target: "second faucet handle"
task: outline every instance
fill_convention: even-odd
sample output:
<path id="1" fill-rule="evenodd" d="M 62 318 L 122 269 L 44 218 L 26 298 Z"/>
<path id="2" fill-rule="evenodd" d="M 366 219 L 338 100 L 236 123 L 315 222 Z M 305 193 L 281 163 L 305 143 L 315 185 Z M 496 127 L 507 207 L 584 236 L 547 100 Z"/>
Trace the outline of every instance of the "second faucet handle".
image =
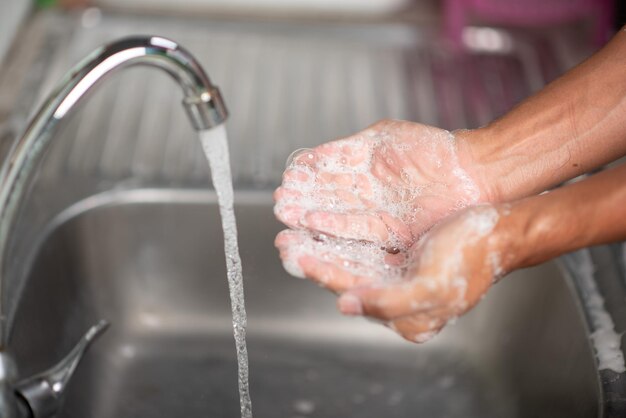
<path id="1" fill-rule="evenodd" d="M 30 410 L 28 414 L 34 418 L 45 418 L 54 416 L 59 409 L 65 389 L 77 366 L 91 343 L 107 329 L 109 325 L 108 321 L 102 320 L 99 323 L 91 327 L 66 357 L 53 367 L 44 372 L 28 378 L 18 383 L 15 388 L 17 393 L 27 404 Z"/>

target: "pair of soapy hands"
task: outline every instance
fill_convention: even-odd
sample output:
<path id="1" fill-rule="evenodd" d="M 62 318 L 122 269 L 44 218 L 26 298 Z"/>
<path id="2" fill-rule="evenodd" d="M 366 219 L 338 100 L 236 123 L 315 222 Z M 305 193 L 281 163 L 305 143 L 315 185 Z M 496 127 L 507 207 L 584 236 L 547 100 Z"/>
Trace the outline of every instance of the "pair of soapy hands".
<path id="1" fill-rule="evenodd" d="M 279 233 L 275 241 L 285 268 L 292 274 L 310 279 L 339 295 L 338 307 L 344 314 L 361 315 L 380 320 L 406 339 L 415 342 L 424 342 L 436 335 L 447 323 L 473 307 L 497 278 L 506 273 L 499 264 L 502 256 L 492 238 L 500 213 L 488 203 L 488 194 L 469 173 L 452 133 L 437 128 L 404 121 L 382 121 L 353 136 L 324 144 L 297 154 L 285 171 L 282 184 L 275 192 L 275 215 L 290 228 Z"/>

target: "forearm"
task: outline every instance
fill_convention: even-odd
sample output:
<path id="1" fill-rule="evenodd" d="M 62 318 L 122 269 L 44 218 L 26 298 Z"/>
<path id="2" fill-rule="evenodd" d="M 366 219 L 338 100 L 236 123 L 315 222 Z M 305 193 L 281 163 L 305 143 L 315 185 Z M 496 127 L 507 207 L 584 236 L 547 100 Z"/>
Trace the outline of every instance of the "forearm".
<path id="1" fill-rule="evenodd" d="M 497 227 L 499 240 L 498 244 L 504 246 L 503 254 L 508 254 L 505 269 L 510 270 L 537 264 L 560 255 L 583 247 L 622 240 L 626 239 L 626 218 L 624 217 L 626 205 L 626 164 L 617 168 L 605 171 L 579 182 L 566 186 L 545 194 L 524 199 L 508 205 L 503 203 L 499 206 L 504 215 Z"/>
<path id="2" fill-rule="evenodd" d="M 459 133 L 459 143 L 468 159 L 465 165 L 477 168 L 468 170 L 490 191 L 488 198 L 493 201 L 508 201 L 535 194 L 616 159 L 626 154 L 626 55 L 626 32 L 622 29 L 609 44 L 589 59 L 523 102 L 504 116 L 484 128 Z"/>

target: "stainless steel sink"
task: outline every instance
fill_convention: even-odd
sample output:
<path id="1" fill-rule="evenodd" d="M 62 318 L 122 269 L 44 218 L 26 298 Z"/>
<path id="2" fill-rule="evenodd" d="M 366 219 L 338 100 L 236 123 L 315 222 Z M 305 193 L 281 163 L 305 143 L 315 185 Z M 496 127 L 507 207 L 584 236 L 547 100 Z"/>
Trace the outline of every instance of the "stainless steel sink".
<path id="1" fill-rule="evenodd" d="M 179 40 L 200 57 L 223 90 L 233 115 L 229 132 L 249 318 L 249 347 L 254 415 L 277 418 L 332 417 L 466 417 L 622 417 L 626 408 L 626 374 L 597 368 L 589 337 L 599 328 L 593 317 L 602 301 L 611 314 L 617 335 L 626 330 L 626 286 L 614 260 L 600 262 L 602 277 L 577 277 L 578 263 L 568 263 L 572 281 L 553 263 L 513 274 L 494 288 L 480 306 L 433 341 L 421 346 L 409 344 L 378 324 L 339 315 L 333 296 L 312 284 L 287 276 L 271 243 L 281 227 L 273 218 L 270 190 L 278 184 L 285 158 L 291 151 L 355 131 L 382 117 L 405 118 L 452 128 L 481 125 L 496 116 L 578 60 L 561 29 L 544 38 L 534 33 L 512 32 L 516 47 L 510 54 L 479 52 L 461 56 L 448 53 L 434 28 L 401 24 L 214 21 L 104 14 L 96 26 L 85 25 L 80 15 L 39 12 L 24 31 L 24 42 L 0 76 L 0 135 L 5 139 L 22 124 L 38 99 L 63 72 L 102 41 L 138 32 L 163 34 Z M 8 349 L 15 355 L 21 376 L 29 376 L 54 364 L 65 355 L 87 329 L 103 317 L 113 325 L 85 357 L 71 383 L 59 418 L 160 417 L 237 417 L 238 411 L 236 364 L 219 220 L 214 194 L 207 190 L 207 165 L 172 93 L 159 76 L 138 71 L 122 75 L 94 97 L 59 132 L 59 139 L 32 180 L 12 234 L 13 240 L 0 296 L 8 312 L 9 334 Z M 2 140 L 0 157 L 11 142 Z"/>
<path id="2" fill-rule="evenodd" d="M 407 343 L 380 325 L 339 315 L 332 295 L 310 283 L 289 277 L 283 270 L 271 242 L 281 227 L 274 219 L 268 192 L 238 193 L 237 212 L 249 318 L 249 345 L 253 406 L 257 417 L 419 417 L 598 417 L 599 386 L 594 359 L 578 304 L 559 270 L 553 263 L 515 273 L 496 286 L 480 306 L 431 342 L 420 346 Z M 189 190 L 139 189 L 104 193 L 75 204 L 58 216 L 40 245 L 12 322 L 9 345 L 24 377 L 52 365 L 66 353 L 87 328 L 101 318 L 111 321 L 111 328 L 85 357 L 72 381 L 60 417 L 237 417 L 238 411 L 236 368 L 220 227 L 215 198 L 211 192 Z"/>

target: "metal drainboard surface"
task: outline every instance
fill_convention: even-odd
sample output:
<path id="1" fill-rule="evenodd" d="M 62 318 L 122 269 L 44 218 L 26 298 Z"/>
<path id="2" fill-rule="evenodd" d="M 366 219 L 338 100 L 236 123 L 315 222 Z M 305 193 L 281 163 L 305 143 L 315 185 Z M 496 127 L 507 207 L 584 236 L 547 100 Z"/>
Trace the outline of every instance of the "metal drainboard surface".
<path id="1" fill-rule="evenodd" d="M 576 62 L 567 33 L 562 31 L 533 35 L 518 33 L 509 34 L 513 47 L 509 53 L 457 55 L 448 52 L 435 27 L 419 27 L 402 24 L 295 23 L 275 22 L 234 22 L 114 15 L 105 14 L 96 26 L 84 27 L 80 16 L 44 12 L 35 17 L 35 26 L 43 38 L 38 68 L 45 79 L 36 95 L 44 95 L 71 66 L 100 44 L 126 35 L 152 33 L 172 38 L 193 52 L 204 65 L 213 81 L 220 86 L 231 112 L 228 128 L 235 185 L 239 187 L 262 187 L 274 185 L 280 180 L 286 157 L 296 148 L 314 146 L 330 139 L 350 134 L 384 118 L 408 119 L 451 129 L 485 124 Z M 66 124 L 60 134 L 64 139 L 55 143 L 44 169 L 47 177 L 77 175 L 117 180 L 131 177 L 143 180 L 164 180 L 169 184 L 205 184 L 208 177 L 204 157 L 180 105 L 180 92 L 164 75 L 146 68 L 135 68 L 122 72 L 105 83 Z"/>

